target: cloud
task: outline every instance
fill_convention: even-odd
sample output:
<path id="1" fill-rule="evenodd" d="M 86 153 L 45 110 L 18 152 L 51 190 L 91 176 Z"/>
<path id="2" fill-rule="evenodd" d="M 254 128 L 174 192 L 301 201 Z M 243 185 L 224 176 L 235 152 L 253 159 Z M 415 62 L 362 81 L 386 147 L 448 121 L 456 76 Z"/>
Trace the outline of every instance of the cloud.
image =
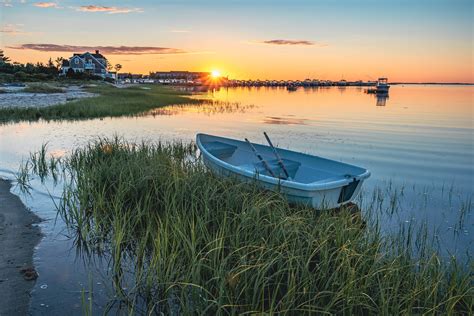
<path id="1" fill-rule="evenodd" d="M 36 2 L 38 3 L 33 3 L 33 7 L 34 6 L 42 8 L 58 8 L 58 4 L 54 2 Z"/>
<path id="2" fill-rule="evenodd" d="M 86 12 L 101 12 L 111 14 L 123 14 L 136 12 L 140 13 L 144 11 L 140 8 L 133 8 L 119 7 L 111 6 L 113 7 L 104 6 L 89 5 L 85 6 L 82 6 L 78 8 L 77 7 L 77 11 Z"/>
<path id="3" fill-rule="evenodd" d="M 0 6 L 7 7 L 12 7 L 13 5 L 12 6 L 12 1 L 10 0 L 0 0 Z"/>
<path id="4" fill-rule="evenodd" d="M 84 46 L 68 45 L 46 44 L 23 44 L 19 46 L 10 46 L 9 49 L 32 50 L 47 52 L 64 52 L 79 53 L 88 51 L 93 52 L 100 49 L 101 53 L 113 55 L 134 55 L 157 54 L 183 54 L 188 52 L 177 48 L 157 47 L 126 46 Z"/>
<path id="5" fill-rule="evenodd" d="M 316 44 L 312 41 L 304 40 L 297 40 L 279 39 L 272 39 L 274 40 L 269 40 L 259 41 L 257 42 L 262 44 L 279 45 L 296 45 L 311 46 Z"/>
<path id="6" fill-rule="evenodd" d="M 18 27 L 20 25 L 14 24 L 6 24 L 0 27 L 0 32 L 3 33 L 16 33 L 20 32 L 20 31 Z"/>
<path id="7" fill-rule="evenodd" d="M 23 24 L 6 24 L 2 26 L 0 26 L 0 33 L 5 33 L 3 34 L 11 36 L 22 35 L 26 35 L 31 33 L 24 32 L 22 29 Z"/>

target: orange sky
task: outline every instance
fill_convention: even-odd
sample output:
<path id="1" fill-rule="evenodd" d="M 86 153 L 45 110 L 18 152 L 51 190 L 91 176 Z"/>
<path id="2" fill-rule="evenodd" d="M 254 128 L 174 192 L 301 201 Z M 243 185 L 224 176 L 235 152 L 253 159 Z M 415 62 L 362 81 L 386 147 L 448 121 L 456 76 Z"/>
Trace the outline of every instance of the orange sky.
<path id="1" fill-rule="evenodd" d="M 111 4 L 80 6 L 82 2 L 73 0 L 53 2 L 49 5 L 0 0 L 11 5 L 1 7 L 0 46 L 12 60 L 23 63 L 40 61 L 44 62 L 51 58 L 71 56 L 70 46 L 77 47 L 77 53 L 83 47 L 111 46 L 115 50 L 105 55 L 112 64 L 123 64 L 122 72 L 143 73 L 172 70 L 206 71 L 219 70 L 223 75 L 240 79 L 295 79 L 316 78 L 321 79 L 372 80 L 385 75 L 391 81 L 420 82 L 474 82 L 472 40 L 472 18 L 469 13 L 472 8 L 468 1 L 451 2 L 440 0 L 432 0 L 429 7 L 405 1 L 397 1 L 405 6 L 384 4 L 375 10 L 370 1 L 362 1 L 356 6 L 349 0 L 340 3 L 304 1 L 288 2 L 276 0 L 272 6 L 267 0 L 257 5 L 245 0 L 229 5 L 210 0 L 197 3 L 183 0 L 175 4 L 158 5 L 151 1 L 126 1 L 129 5 L 119 7 Z M 56 50 L 35 47 L 26 50 L 36 44 L 57 45 Z M 152 53 L 141 51 L 143 47 L 159 48 Z"/>

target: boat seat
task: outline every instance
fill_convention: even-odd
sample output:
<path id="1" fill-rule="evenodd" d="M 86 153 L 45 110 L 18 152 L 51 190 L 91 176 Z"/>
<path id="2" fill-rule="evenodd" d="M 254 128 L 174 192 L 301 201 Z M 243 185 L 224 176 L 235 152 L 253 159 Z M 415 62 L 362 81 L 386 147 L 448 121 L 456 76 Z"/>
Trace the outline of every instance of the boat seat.
<path id="1" fill-rule="evenodd" d="M 271 175 L 265 167 L 262 162 L 256 162 L 258 163 L 239 165 L 243 168 L 257 173 L 266 175 L 271 176 Z M 272 160 L 266 160 L 268 165 L 276 177 L 283 179 L 287 178 L 283 170 L 278 163 L 277 158 Z M 296 173 L 298 170 L 301 164 L 295 161 L 286 159 L 282 159 L 284 165 L 290 177 L 290 178 L 294 178 Z"/>
<path id="2" fill-rule="evenodd" d="M 233 155 L 233 154 L 237 148 L 237 146 L 232 145 L 217 141 L 212 141 L 214 142 L 208 142 L 204 144 L 204 146 L 209 153 L 214 156 L 220 159 L 227 158 Z"/>

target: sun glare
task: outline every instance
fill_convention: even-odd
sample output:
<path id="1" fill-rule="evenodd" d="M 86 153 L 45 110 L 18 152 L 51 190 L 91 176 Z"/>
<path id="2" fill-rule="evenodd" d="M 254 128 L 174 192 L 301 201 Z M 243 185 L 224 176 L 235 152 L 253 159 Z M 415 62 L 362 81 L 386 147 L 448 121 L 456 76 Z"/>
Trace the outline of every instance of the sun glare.
<path id="1" fill-rule="evenodd" d="M 212 70 L 211 75 L 214 79 L 215 77 L 215 79 L 220 77 L 221 75 L 220 71 L 216 70 Z"/>

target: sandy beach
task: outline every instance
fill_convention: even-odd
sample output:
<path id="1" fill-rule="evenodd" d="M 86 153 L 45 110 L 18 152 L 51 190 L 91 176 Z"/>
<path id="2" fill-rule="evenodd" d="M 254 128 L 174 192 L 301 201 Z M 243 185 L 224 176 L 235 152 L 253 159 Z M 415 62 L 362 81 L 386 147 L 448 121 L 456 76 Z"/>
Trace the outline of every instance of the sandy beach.
<path id="1" fill-rule="evenodd" d="M 14 88 L 3 88 L 8 93 L 0 93 L 0 108 L 9 108 L 13 107 L 17 108 L 42 107 L 46 107 L 59 104 L 64 104 L 76 100 L 84 98 L 88 98 L 97 96 L 97 94 L 84 91 L 81 87 L 72 85 L 65 88 L 63 93 L 31 93 L 23 92 L 22 89 Z"/>
<path id="2" fill-rule="evenodd" d="M 30 211 L 25 207 L 17 196 L 10 193 L 11 183 L 0 179 L 0 299 L 0 316 L 13 315 L 27 315 L 29 307 L 30 292 L 35 282 L 37 275 L 33 266 L 33 256 L 34 248 L 41 239 L 40 227 L 34 225 L 40 221 L 39 217 Z"/>

